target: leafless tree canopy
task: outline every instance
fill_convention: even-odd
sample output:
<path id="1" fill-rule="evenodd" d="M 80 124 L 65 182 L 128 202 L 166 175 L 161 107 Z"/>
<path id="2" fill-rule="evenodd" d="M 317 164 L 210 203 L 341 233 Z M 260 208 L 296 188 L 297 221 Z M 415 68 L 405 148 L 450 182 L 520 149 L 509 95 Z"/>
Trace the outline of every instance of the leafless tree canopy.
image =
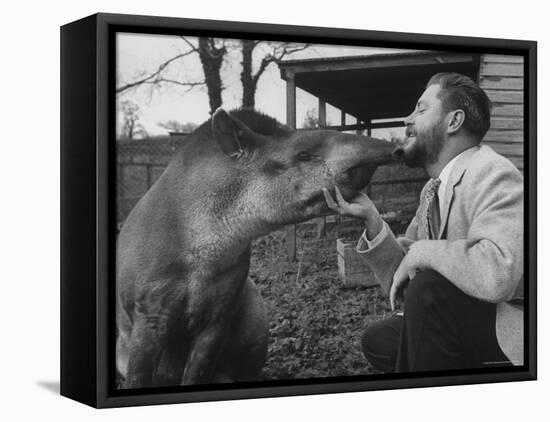
<path id="1" fill-rule="evenodd" d="M 242 53 L 242 64 L 241 79 L 243 91 L 243 95 L 242 104 L 243 108 L 255 108 L 255 97 L 258 81 L 269 65 L 280 61 L 287 56 L 293 53 L 307 49 L 311 44 L 301 44 L 281 42 L 270 42 L 254 40 L 242 40 L 240 46 Z M 255 48 L 261 45 L 267 46 L 267 51 L 261 60 L 258 68 L 255 72 L 253 69 L 253 53 Z"/>
<path id="2" fill-rule="evenodd" d="M 283 42 L 272 42 L 256 40 L 241 40 L 234 42 L 229 40 L 204 37 L 198 38 L 197 45 L 182 35 L 181 40 L 185 43 L 187 50 L 174 56 L 160 64 L 157 69 L 131 82 L 121 84 L 116 89 L 116 94 L 121 94 L 133 88 L 146 84 L 158 86 L 165 84 L 172 84 L 185 87 L 188 91 L 198 86 L 206 86 L 211 114 L 222 105 L 222 94 L 224 87 L 221 75 L 221 69 L 230 49 L 240 51 L 242 57 L 240 78 L 242 85 L 242 108 L 255 108 L 255 96 L 259 80 L 270 64 L 275 63 L 296 52 L 307 49 L 311 45 Z M 204 78 L 200 80 L 177 79 L 167 76 L 169 68 L 182 62 L 184 58 L 193 54 L 197 54 L 201 62 Z M 260 63 L 254 68 L 254 54 L 261 45 Z"/>
<path id="3" fill-rule="evenodd" d="M 147 134 L 145 130 L 139 121 L 140 117 L 140 111 L 138 105 L 130 101 L 124 101 L 121 103 L 122 121 L 121 132 L 119 136 L 122 139 L 128 140 L 132 140 L 139 136 L 144 138 Z"/>

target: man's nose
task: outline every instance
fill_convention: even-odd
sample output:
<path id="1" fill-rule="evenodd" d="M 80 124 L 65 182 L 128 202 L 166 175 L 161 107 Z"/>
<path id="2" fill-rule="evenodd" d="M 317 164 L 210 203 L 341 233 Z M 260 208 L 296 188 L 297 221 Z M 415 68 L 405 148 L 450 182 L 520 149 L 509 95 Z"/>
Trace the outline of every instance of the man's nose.
<path id="1" fill-rule="evenodd" d="M 403 122 L 405 126 L 407 126 L 412 125 L 413 121 L 414 112 L 404 118 Z"/>

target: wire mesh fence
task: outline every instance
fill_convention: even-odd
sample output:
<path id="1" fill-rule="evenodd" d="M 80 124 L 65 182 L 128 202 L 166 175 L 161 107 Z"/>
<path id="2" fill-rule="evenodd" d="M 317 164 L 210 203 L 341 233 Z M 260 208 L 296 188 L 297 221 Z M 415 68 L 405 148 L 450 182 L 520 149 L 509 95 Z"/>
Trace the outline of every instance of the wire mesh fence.
<path id="1" fill-rule="evenodd" d="M 186 140 L 186 135 L 179 135 L 129 140 L 117 140 L 117 220 L 119 228 L 130 212 L 142 196 L 147 192 L 160 176 L 170 161 L 176 150 Z M 375 174 L 370 184 L 365 190 L 386 218 L 403 224 L 411 218 L 418 205 L 419 193 L 427 178 L 422 169 L 411 169 L 403 165 L 396 165 L 380 167 Z M 323 230 L 319 229 L 319 236 L 323 236 Z"/>
<path id="2" fill-rule="evenodd" d="M 157 180 L 165 169 L 174 153 L 180 144 L 185 141 L 185 135 L 169 136 L 129 140 L 117 140 L 117 155 L 116 159 L 117 165 L 117 220 L 119 227 L 139 200 Z"/>

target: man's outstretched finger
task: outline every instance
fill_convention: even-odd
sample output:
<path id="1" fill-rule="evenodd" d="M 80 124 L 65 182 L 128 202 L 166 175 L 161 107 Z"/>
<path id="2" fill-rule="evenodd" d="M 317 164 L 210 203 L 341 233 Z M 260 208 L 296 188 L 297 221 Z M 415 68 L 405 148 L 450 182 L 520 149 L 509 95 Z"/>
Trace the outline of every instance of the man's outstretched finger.
<path id="1" fill-rule="evenodd" d="M 395 283 L 393 283 L 390 289 L 389 297 L 390 301 L 390 306 L 392 311 L 395 311 L 396 307 L 396 299 L 395 301 L 396 296 L 396 292 Z"/>
<path id="2" fill-rule="evenodd" d="M 322 191 L 325 198 L 325 200 L 329 209 L 336 211 L 338 210 L 338 205 L 332 197 L 331 195 L 326 188 L 322 188 Z"/>
<path id="3" fill-rule="evenodd" d="M 344 198 L 343 197 L 338 187 L 336 185 L 335 187 L 336 199 L 339 206 L 342 207 L 348 205 Z"/>

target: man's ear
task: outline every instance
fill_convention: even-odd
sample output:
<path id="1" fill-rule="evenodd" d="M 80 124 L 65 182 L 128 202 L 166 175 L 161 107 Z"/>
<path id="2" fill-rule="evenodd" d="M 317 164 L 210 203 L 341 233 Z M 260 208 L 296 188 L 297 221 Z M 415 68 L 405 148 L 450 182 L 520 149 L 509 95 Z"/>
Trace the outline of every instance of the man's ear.
<path id="1" fill-rule="evenodd" d="M 458 109 L 450 112 L 448 116 L 449 116 L 449 120 L 447 126 L 447 133 L 449 134 L 453 134 L 457 132 L 462 126 L 465 120 L 465 113 L 462 109 Z"/>
<path id="2" fill-rule="evenodd" d="M 242 122 L 229 114 L 221 108 L 218 108 L 213 115 L 211 123 L 213 135 L 216 141 L 224 153 L 230 157 L 239 158 L 248 154 L 255 146 L 255 134 Z"/>

